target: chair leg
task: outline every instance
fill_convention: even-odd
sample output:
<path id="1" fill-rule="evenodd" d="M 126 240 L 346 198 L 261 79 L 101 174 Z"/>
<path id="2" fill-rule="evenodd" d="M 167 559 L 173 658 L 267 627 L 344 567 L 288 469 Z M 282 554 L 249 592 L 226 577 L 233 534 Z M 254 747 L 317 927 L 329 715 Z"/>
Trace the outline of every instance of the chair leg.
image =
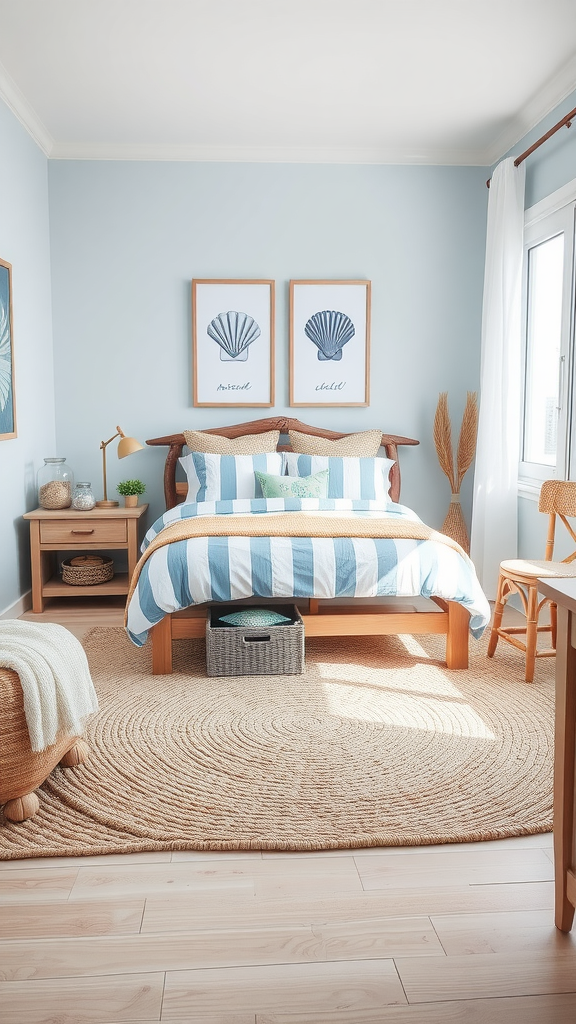
<path id="1" fill-rule="evenodd" d="M 488 657 L 492 657 L 496 649 L 499 636 L 497 631 L 501 625 L 504 610 L 503 591 L 505 580 L 502 574 L 500 574 L 498 583 L 497 594 L 495 603 L 493 620 L 487 654 Z"/>
<path id="2" fill-rule="evenodd" d="M 551 637 L 551 644 L 553 649 L 556 650 L 557 646 L 557 605 L 551 601 L 550 606 Z"/>
<path id="3" fill-rule="evenodd" d="M 526 639 L 526 669 L 525 678 L 526 682 L 531 683 L 534 677 L 537 642 L 538 608 L 538 591 L 536 586 L 529 586 L 528 591 L 527 620 Z"/>

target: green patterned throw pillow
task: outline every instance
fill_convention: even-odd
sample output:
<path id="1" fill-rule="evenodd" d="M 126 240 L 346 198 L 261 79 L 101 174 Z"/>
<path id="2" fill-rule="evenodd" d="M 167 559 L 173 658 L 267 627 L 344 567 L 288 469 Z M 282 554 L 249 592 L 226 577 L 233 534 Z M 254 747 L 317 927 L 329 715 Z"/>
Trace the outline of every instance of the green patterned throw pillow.
<path id="1" fill-rule="evenodd" d="M 279 476 L 256 471 L 256 476 L 260 483 L 262 489 L 262 493 L 265 498 L 284 497 L 309 498 L 322 498 L 328 496 L 328 485 L 329 469 L 324 469 L 314 474 L 304 477 Z"/>
<path id="2" fill-rule="evenodd" d="M 246 608 L 220 617 L 219 621 L 232 625 L 257 628 L 276 625 L 284 623 L 288 623 L 292 621 L 289 617 L 269 609 L 263 608 Z"/>

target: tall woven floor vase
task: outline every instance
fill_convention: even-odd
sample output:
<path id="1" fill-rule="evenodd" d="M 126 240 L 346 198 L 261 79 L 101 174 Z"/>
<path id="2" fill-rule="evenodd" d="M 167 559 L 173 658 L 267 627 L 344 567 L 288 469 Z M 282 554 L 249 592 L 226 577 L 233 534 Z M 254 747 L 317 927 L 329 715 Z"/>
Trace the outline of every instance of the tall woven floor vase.
<path id="1" fill-rule="evenodd" d="M 443 523 L 441 532 L 455 540 L 468 554 L 470 549 L 469 537 L 461 506 L 460 491 L 463 478 L 474 458 L 477 432 L 478 413 L 476 393 L 468 392 L 460 431 L 455 466 L 452 442 L 450 417 L 448 411 L 447 392 L 440 393 L 434 421 L 434 441 L 440 465 L 450 484 L 452 493 L 449 508 Z"/>
<path id="2" fill-rule="evenodd" d="M 460 498 L 460 494 L 452 494 L 449 508 L 440 531 L 455 540 L 469 554 L 469 539 L 466 525 L 462 511 Z"/>

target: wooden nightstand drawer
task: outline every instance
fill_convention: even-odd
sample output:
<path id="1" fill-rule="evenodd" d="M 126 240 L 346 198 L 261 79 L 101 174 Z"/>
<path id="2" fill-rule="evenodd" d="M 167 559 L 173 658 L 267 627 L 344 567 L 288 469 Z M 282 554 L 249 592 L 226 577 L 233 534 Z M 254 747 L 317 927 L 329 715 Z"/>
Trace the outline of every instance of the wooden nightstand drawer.
<path id="1" fill-rule="evenodd" d="M 45 544 L 61 544 L 63 548 L 70 546 L 77 546 L 84 543 L 104 545 L 108 543 L 127 543 L 127 524 L 125 519 L 111 519 L 107 520 L 97 519 L 75 519 L 69 522 L 62 520 L 41 520 L 40 527 L 40 543 Z"/>

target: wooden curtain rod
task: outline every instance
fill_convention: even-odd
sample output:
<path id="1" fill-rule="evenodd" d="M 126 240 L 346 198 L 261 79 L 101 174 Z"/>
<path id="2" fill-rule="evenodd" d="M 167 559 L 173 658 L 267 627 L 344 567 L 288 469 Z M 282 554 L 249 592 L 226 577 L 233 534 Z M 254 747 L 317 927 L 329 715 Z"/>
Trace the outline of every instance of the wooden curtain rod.
<path id="1" fill-rule="evenodd" d="M 573 120 L 576 116 L 576 108 L 574 108 L 561 120 L 556 124 L 547 132 L 514 160 L 514 166 L 517 167 L 530 155 L 553 135 L 561 128 L 565 126 L 570 129 Z M 490 188 L 490 178 L 486 182 L 487 187 Z"/>

